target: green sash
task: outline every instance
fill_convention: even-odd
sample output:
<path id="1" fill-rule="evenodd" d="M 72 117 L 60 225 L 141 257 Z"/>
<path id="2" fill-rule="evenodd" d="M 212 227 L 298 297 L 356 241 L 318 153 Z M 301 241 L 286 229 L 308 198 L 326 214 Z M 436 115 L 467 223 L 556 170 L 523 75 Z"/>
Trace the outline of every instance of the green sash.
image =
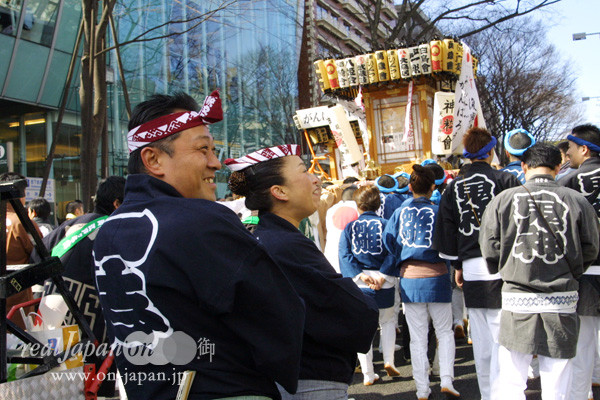
<path id="1" fill-rule="evenodd" d="M 52 250 L 51 256 L 61 257 L 65 254 L 79 242 L 101 226 L 109 216 L 103 216 L 88 223 L 81 228 L 76 231 L 71 233 L 61 240 Z"/>

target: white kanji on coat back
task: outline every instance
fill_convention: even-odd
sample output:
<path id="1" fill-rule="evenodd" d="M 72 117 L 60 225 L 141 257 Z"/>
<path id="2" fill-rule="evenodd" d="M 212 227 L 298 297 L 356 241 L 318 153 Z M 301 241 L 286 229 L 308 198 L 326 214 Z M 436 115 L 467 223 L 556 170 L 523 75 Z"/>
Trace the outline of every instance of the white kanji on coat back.
<path id="1" fill-rule="evenodd" d="M 493 199 L 496 184 L 486 176 L 482 174 L 475 174 L 456 183 L 455 188 L 457 207 L 460 214 L 459 232 L 465 236 L 469 236 L 475 231 L 479 231 L 481 218 L 486 206 Z"/>
<path id="2" fill-rule="evenodd" d="M 577 175 L 580 191 L 584 196 L 591 196 L 600 185 L 600 169 L 596 169 L 589 172 L 581 173 Z M 596 212 L 596 214 L 600 216 L 600 195 L 597 195 L 592 204 Z"/>
<path id="3" fill-rule="evenodd" d="M 355 254 L 368 254 L 377 255 L 383 253 L 383 239 L 382 241 L 383 226 L 381 220 L 356 220 L 352 226 L 352 252 Z"/>
<path id="4" fill-rule="evenodd" d="M 131 239 L 130 243 L 138 243 L 143 242 L 146 246 L 129 246 L 127 254 L 94 254 L 94 258 L 97 286 L 100 290 L 99 295 L 103 297 L 108 309 L 103 309 L 108 319 L 112 323 L 115 336 L 115 344 L 128 348 L 143 346 L 153 349 L 164 339 L 174 333 L 169 321 L 152 302 L 146 291 L 146 278 L 143 271 L 139 267 L 144 264 L 155 242 L 158 232 L 158 221 L 151 211 L 146 209 L 142 212 L 137 212 L 118 214 L 107 219 L 104 225 L 128 223 L 127 221 L 135 220 L 140 227 L 135 233 L 136 237 Z M 118 282 L 118 290 L 112 290 L 110 297 L 101 289 Z M 134 332 L 145 340 L 134 340 L 129 336 Z"/>
<path id="5" fill-rule="evenodd" d="M 399 234 L 402 242 L 402 245 L 415 248 L 430 248 L 432 244 L 432 240 L 434 224 L 434 211 L 429 208 L 406 207 L 402 209 L 400 217 L 400 230 Z"/>
<path id="6" fill-rule="evenodd" d="M 536 258 L 540 259 L 549 264 L 554 264 L 564 257 L 563 252 L 559 249 L 567 247 L 566 231 L 568 208 L 556 193 L 544 190 L 531 193 L 518 193 L 513 197 L 514 219 L 517 226 L 517 233 L 512 250 L 512 255 L 526 263 L 532 262 Z M 546 223 L 533 203 L 533 198 L 546 221 Z M 552 230 L 554 235 L 548 231 L 548 224 Z"/>

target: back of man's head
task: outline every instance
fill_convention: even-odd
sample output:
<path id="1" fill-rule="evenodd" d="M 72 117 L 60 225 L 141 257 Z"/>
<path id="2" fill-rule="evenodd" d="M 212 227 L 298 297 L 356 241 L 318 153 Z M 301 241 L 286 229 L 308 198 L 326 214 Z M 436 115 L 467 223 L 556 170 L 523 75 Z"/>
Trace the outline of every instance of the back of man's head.
<path id="1" fill-rule="evenodd" d="M 81 208 L 83 214 L 83 202 L 80 200 L 74 200 L 66 204 L 65 210 L 66 214 L 71 214 L 75 215 L 76 211 Z"/>
<path id="2" fill-rule="evenodd" d="M 600 146 L 600 129 L 594 125 L 590 124 L 583 124 L 576 127 L 572 129 L 572 135 L 591 143 L 595 145 Z M 590 157 L 596 157 L 600 155 L 598 152 L 592 151 L 590 148 Z"/>
<path id="3" fill-rule="evenodd" d="M 517 132 L 512 134 L 508 140 L 508 143 L 512 149 L 516 150 L 520 150 L 528 148 L 532 144 L 532 140 L 530 136 L 523 132 Z M 507 150 L 512 156 L 521 159 L 521 156 L 514 154 L 509 150 Z"/>
<path id="4" fill-rule="evenodd" d="M 555 145 L 562 153 L 566 154 L 569 147 L 569 143 L 568 140 L 564 140 Z"/>
<path id="5" fill-rule="evenodd" d="M 176 110 L 195 111 L 199 108 L 198 104 L 192 97 L 187 94 L 182 92 L 178 92 L 173 95 L 155 94 L 147 100 L 137 105 L 134 109 L 128 125 L 129 130 L 162 116 L 174 113 Z M 146 171 L 140 156 L 141 148 L 139 148 L 130 153 L 128 165 L 128 172 L 131 174 L 145 173 Z M 168 154 L 172 154 L 171 142 L 177 138 L 180 132 L 178 132 L 145 146 L 157 147 Z"/>
<path id="6" fill-rule="evenodd" d="M 377 180 L 377 184 L 382 187 L 390 189 L 396 186 L 396 181 L 392 176 L 388 175 L 383 175 Z"/>
<path id="7" fill-rule="evenodd" d="M 120 205 L 124 199 L 125 178 L 117 176 L 110 176 L 99 183 L 95 198 L 95 212 L 106 215 L 110 215 L 116 208 L 114 204 L 116 199 Z"/>
<path id="8" fill-rule="evenodd" d="M 359 179 L 355 177 L 348 177 L 343 180 L 343 184 L 351 184 L 356 182 L 360 180 Z"/>
<path id="9" fill-rule="evenodd" d="M 526 150 L 522 157 L 522 162 L 527 165 L 528 168 L 532 168 L 545 167 L 553 170 L 562 163 L 562 157 L 559 149 L 555 146 L 544 143 L 538 143 Z"/>
<path id="10" fill-rule="evenodd" d="M 51 213 L 51 205 L 46 199 L 37 197 L 31 200 L 28 204 L 28 208 L 34 211 L 37 217 L 43 220 L 48 219 Z"/>
<path id="11" fill-rule="evenodd" d="M 342 200 L 345 201 L 349 201 L 353 200 L 353 198 L 354 192 L 359 188 L 355 185 L 351 185 L 343 190 L 341 197 Z"/>

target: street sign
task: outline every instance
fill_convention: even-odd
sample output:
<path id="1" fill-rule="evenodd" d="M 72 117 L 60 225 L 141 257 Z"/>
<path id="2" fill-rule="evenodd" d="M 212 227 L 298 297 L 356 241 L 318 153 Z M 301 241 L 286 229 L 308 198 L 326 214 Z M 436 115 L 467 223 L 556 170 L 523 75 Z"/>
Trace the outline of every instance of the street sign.
<path id="1" fill-rule="evenodd" d="M 43 178 L 34 178 L 26 177 L 28 185 L 26 189 L 26 203 L 39 196 L 39 194 Z M 48 202 L 53 203 L 55 202 L 55 179 L 48 179 L 44 197 Z"/>

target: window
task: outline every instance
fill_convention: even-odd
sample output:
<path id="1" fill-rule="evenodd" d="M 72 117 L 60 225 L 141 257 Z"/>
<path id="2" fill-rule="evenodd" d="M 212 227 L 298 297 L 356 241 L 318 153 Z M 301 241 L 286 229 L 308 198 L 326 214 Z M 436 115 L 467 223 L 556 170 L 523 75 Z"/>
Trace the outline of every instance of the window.
<path id="1" fill-rule="evenodd" d="M 16 34 L 21 12 L 22 4 L 22 0 L 0 0 L 0 33 L 8 35 L 15 36 Z"/>
<path id="2" fill-rule="evenodd" d="M 378 163 L 383 164 L 395 162 L 399 163 L 408 162 L 419 155 L 423 147 L 419 130 L 419 122 L 418 95 L 413 95 L 412 118 L 413 131 L 404 142 L 404 131 L 407 96 L 381 99 L 377 99 L 373 101 L 376 133 L 376 137 L 379 138 L 377 145 L 378 157 Z"/>
<path id="3" fill-rule="evenodd" d="M 21 34 L 22 38 L 33 42 L 42 44 L 47 46 L 51 45 L 55 27 L 58 10 L 58 0 L 54 1 L 50 0 L 30 0 L 27 3 L 23 24 L 23 30 Z"/>
<path id="4" fill-rule="evenodd" d="M 323 7 L 317 4 L 316 9 L 316 14 L 318 19 L 323 19 L 327 17 L 328 15 L 328 10 Z"/>

